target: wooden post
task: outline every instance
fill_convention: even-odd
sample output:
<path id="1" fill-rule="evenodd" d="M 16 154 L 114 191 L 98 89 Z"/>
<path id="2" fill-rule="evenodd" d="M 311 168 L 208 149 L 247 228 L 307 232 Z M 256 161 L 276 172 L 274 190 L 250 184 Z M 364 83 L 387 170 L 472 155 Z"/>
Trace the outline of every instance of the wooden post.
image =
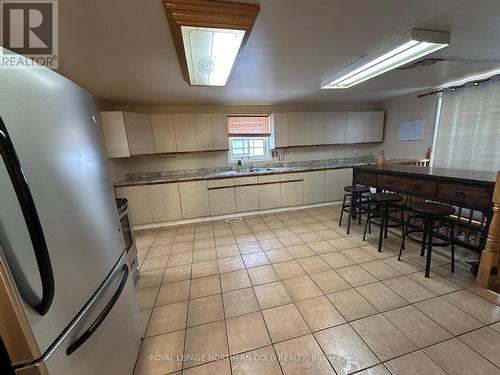
<path id="1" fill-rule="evenodd" d="M 485 249 L 482 251 L 477 279 L 477 284 L 486 288 L 491 287 L 495 280 L 498 271 L 500 258 L 499 259 L 500 249 L 500 172 L 498 172 L 493 195 L 493 216 L 489 228 Z"/>

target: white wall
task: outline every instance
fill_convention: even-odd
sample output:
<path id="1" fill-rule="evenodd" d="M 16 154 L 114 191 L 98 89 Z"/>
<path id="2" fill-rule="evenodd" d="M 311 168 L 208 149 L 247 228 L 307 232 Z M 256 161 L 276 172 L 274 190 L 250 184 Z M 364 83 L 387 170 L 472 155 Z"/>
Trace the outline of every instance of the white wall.
<path id="1" fill-rule="evenodd" d="M 392 99 L 382 103 L 380 105 L 386 112 L 384 135 L 384 142 L 375 147 L 377 155 L 380 150 L 384 150 L 386 159 L 424 159 L 428 148 L 432 145 L 433 134 L 437 101 L 437 96 L 433 95 L 418 98 L 416 94 L 409 94 Z M 397 141 L 399 124 L 402 121 L 411 120 L 414 119 L 424 119 L 423 139 L 419 141 Z"/>
<path id="2" fill-rule="evenodd" d="M 227 162 L 227 152 L 203 152 L 195 153 L 171 155 L 157 155 L 118 159 L 109 159 L 110 170 L 113 181 L 118 181 L 124 179 L 127 173 L 156 172 L 161 171 L 217 167 L 224 167 L 232 165 Z M 109 110 L 119 110 L 144 113 L 236 113 L 244 114 L 301 111 L 345 111 L 368 110 L 379 110 L 380 106 L 372 104 L 361 104 L 357 105 L 309 105 L 265 106 L 206 106 L 202 105 L 192 106 L 181 106 L 177 105 L 167 106 L 111 106 L 105 106 Z M 289 148 L 284 162 L 316 160 L 345 157 L 374 155 L 374 144 L 364 145 L 344 145 Z M 273 158 L 272 162 L 278 162 L 278 158 Z"/>

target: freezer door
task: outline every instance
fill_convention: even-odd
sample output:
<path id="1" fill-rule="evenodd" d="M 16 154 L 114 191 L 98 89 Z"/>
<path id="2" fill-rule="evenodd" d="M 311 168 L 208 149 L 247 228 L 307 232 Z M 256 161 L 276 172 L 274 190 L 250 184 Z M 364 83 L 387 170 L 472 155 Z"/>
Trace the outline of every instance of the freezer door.
<path id="1" fill-rule="evenodd" d="M 41 251 L 40 243 L 34 243 L 29 231 L 30 226 L 23 211 L 24 202 L 20 199 L 12 178 L 7 169 L 8 160 L 0 158 L 0 248 L 24 303 L 24 308 L 40 351 L 45 352 L 96 291 L 118 260 L 125 247 L 114 199 L 114 193 L 108 172 L 92 97 L 76 85 L 54 72 L 43 68 L 26 68 L 0 71 L 0 115 L 11 140 L 34 204 L 30 212 L 39 218 L 40 229 L 47 248 L 46 265 L 50 264 L 54 280 L 54 295 L 47 312 L 43 313 L 37 307 L 42 300 L 42 276 L 46 282 L 50 274 L 47 267 L 41 269 L 35 254 Z"/>
<path id="2" fill-rule="evenodd" d="M 21 375 L 47 372 L 51 375 L 67 374 L 76 375 L 114 374 L 127 375 L 132 374 L 139 350 L 143 330 L 131 275 L 124 256 L 103 285 L 85 308 L 72 324 L 71 327 L 40 361 L 30 366 L 17 370 L 16 374 Z"/>

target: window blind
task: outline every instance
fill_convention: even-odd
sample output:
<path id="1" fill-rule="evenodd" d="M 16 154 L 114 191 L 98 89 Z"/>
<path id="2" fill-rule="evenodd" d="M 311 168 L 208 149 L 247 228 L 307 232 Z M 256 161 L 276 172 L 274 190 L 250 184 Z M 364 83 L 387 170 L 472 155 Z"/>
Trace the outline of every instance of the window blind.
<path id="1" fill-rule="evenodd" d="M 268 116 L 228 116 L 228 134 L 230 137 L 269 136 L 271 134 L 269 121 Z"/>
<path id="2" fill-rule="evenodd" d="M 500 81 L 487 84 L 461 89 L 457 91 L 450 91 L 443 94 L 435 147 L 433 166 L 438 167 L 473 170 L 500 171 Z"/>

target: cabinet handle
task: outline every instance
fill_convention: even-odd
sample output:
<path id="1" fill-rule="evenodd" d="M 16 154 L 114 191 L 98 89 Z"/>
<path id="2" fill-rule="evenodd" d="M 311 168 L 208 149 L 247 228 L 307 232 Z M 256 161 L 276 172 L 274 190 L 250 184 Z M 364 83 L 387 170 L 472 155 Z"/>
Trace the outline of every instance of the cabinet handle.
<path id="1" fill-rule="evenodd" d="M 413 188 L 416 190 L 420 190 L 423 188 L 421 187 L 423 186 L 417 184 L 413 185 Z"/>
<path id="2" fill-rule="evenodd" d="M 455 196 L 459 199 L 463 200 L 466 199 L 467 195 L 466 193 L 462 192 L 455 192 Z"/>

